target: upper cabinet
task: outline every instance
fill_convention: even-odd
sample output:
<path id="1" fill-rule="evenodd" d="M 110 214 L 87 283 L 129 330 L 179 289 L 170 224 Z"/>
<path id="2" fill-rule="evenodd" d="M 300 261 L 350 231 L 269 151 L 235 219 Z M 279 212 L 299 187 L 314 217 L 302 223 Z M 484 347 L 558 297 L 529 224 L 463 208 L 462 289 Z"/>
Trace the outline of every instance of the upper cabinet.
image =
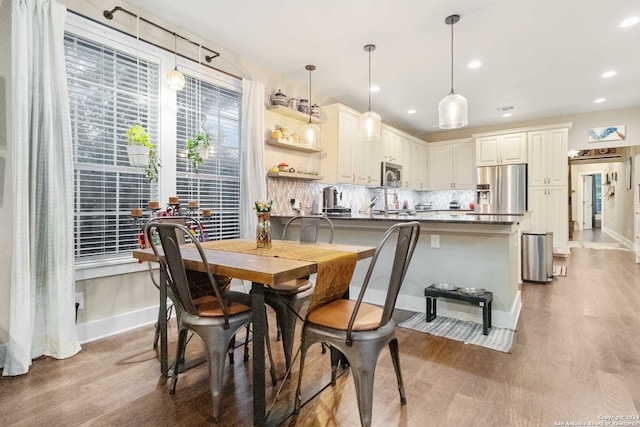
<path id="1" fill-rule="evenodd" d="M 472 139 L 464 139 L 460 140 L 432 143 L 428 145 L 428 165 L 427 169 L 428 173 L 428 189 L 434 190 L 457 189 L 474 189 L 475 176 L 474 153 L 474 144 Z"/>
<path id="2" fill-rule="evenodd" d="M 557 129 L 529 132 L 528 137 L 528 154 L 529 162 L 528 173 L 529 185 L 565 185 L 567 182 L 567 174 L 568 128 Z"/>
<path id="3" fill-rule="evenodd" d="M 506 133 L 494 135 L 480 135 L 476 137 L 476 166 L 482 166 L 527 163 L 527 132 L 517 132 L 515 133 Z"/>
<path id="4" fill-rule="evenodd" d="M 341 104 L 333 104 L 322 108 L 326 118 L 321 135 L 325 156 L 323 160 L 323 173 L 325 182 L 353 184 L 369 186 L 379 185 L 379 164 L 378 160 L 379 152 L 379 141 L 368 142 L 361 139 L 357 136 L 359 112 Z"/>
<path id="5" fill-rule="evenodd" d="M 395 129 L 385 125 L 383 125 L 381 131 L 380 159 L 382 161 L 397 164 L 402 164 L 404 147 L 404 142 L 399 134 Z"/>

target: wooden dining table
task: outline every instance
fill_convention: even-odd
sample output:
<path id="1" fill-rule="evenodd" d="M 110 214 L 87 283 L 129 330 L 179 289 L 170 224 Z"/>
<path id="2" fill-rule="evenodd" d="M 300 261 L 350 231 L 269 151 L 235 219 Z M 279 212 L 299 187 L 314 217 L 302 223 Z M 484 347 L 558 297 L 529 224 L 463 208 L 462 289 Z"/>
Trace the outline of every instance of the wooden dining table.
<path id="1" fill-rule="evenodd" d="M 257 251 L 253 253 L 242 253 L 234 251 L 229 247 L 234 245 L 245 246 L 254 240 L 233 239 L 229 240 L 201 242 L 208 265 L 204 264 L 196 248 L 191 245 L 185 245 L 181 247 L 185 268 L 202 272 L 209 268 L 212 273 L 252 282 L 251 298 L 252 302 L 253 344 L 253 418 L 255 426 L 262 426 L 267 424 L 265 389 L 265 337 L 268 332 L 267 327 L 266 310 L 258 308 L 264 306 L 264 287 L 318 273 L 318 262 L 312 260 L 290 259 L 296 257 L 295 253 L 324 249 L 335 254 L 356 254 L 358 261 L 373 256 L 375 247 L 368 247 L 338 244 L 306 243 L 292 241 L 274 240 L 270 249 Z M 160 351 L 161 373 L 165 376 L 169 376 L 167 341 L 167 317 L 160 314 L 158 320 L 161 340 Z M 133 252 L 133 257 L 141 261 L 158 262 L 151 249 L 140 249 Z M 167 297 L 166 278 L 160 277 L 160 313 L 166 313 L 166 301 Z"/>

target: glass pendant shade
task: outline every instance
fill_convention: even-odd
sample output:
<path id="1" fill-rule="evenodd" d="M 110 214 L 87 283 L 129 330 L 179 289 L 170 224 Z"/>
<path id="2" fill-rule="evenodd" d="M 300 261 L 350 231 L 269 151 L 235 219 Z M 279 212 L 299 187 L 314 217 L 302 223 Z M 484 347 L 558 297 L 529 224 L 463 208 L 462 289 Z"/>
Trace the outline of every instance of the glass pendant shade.
<path id="1" fill-rule="evenodd" d="M 453 39 L 453 25 L 460 20 L 460 15 L 450 15 L 445 20 L 445 24 L 450 25 L 451 29 L 451 90 L 449 94 L 441 100 L 438 107 L 439 115 L 439 128 L 444 129 L 457 129 L 468 125 L 468 106 L 467 99 L 454 91 L 453 84 L 453 70 L 454 66 L 453 61 L 454 56 Z"/>
<path id="2" fill-rule="evenodd" d="M 376 113 L 372 111 L 368 111 L 360 116 L 358 119 L 358 134 L 359 138 L 369 141 L 372 141 L 380 139 L 381 133 L 381 117 Z"/>
<path id="3" fill-rule="evenodd" d="M 171 89 L 177 90 L 181 90 L 185 87 L 186 82 L 184 74 L 180 71 L 176 67 L 168 73 L 167 78 L 167 83 Z"/>
<path id="4" fill-rule="evenodd" d="M 364 50 L 368 52 L 369 60 L 368 75 L 369 73 L 368 84 L 368 111 L 360 115 L 358 119 L 358 138 L 367 141 L 374 141 L 380 139 L 381 131 L 381 116 L 371 110 L 371 52 L 375 50 L 377 46 L 370 44 L 364 45 Z"/>
<path id="5" fill-rule="evenodd" d="M 439 128 L 444 129 L 454 129 L 466 126 L 468 123 L 468 108 L 467 99 L 461 95 L 452 91 L 452 92 L 440 101 L 438 109 L 439 113 Z"/>
<path id="6" fill-rule="evenodd" d="M 302 127 L 300 132 L 303 138 L 304 143 L 309 146 L 318 146 L 320 143 L 320 127 L 313 123 L 309 122 Z"/>

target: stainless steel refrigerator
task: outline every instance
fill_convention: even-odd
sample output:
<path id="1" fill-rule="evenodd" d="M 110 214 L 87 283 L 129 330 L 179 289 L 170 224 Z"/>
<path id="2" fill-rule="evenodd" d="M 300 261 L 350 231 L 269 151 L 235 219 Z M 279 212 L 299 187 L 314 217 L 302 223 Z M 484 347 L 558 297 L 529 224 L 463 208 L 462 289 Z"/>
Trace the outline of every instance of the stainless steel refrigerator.
<path id="1" fill-rule="evenodd" d="M 486 166 L 477 168 L 477 191 L 475 207 L 475 213 L 498 214 L 521 214 L 527 211 L 527 164 L 512 164 L 514 165 Z"/>

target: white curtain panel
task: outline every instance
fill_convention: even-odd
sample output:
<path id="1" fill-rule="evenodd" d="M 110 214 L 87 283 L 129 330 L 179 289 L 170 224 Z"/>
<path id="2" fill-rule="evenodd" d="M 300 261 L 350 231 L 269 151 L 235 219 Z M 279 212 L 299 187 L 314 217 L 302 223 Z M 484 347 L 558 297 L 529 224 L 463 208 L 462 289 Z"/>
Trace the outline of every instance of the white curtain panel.
<path id="1" fill-rule="evenodd" d="M 13 133 L 12 137 L 14 210 L 14 239 L 11 288 L 9 338 L 3 376 L 27 373 L 32 359 L 44 355 L 60 358 L 70 357 L 80 350 L 75 327 L 73 228 L 73 173 L 71 133 L 63 43 L 66 8 L 52 0 L 12 0 L 12 89 Z"/>
<path id="2" fill-rule="evenodd" d="M 253 209 L 255 201 L 265 200 L 267 196 L 266 181 L 266 171 L 264 165 L 264 133 L 265 85 L 260 82 L 243 79 L 242 108 L 242 118 L 240 168 L 241 197 L 240 202 L 240 230 L 241 238 L 255 238 L 257 219 L 256 213 Z"/>

